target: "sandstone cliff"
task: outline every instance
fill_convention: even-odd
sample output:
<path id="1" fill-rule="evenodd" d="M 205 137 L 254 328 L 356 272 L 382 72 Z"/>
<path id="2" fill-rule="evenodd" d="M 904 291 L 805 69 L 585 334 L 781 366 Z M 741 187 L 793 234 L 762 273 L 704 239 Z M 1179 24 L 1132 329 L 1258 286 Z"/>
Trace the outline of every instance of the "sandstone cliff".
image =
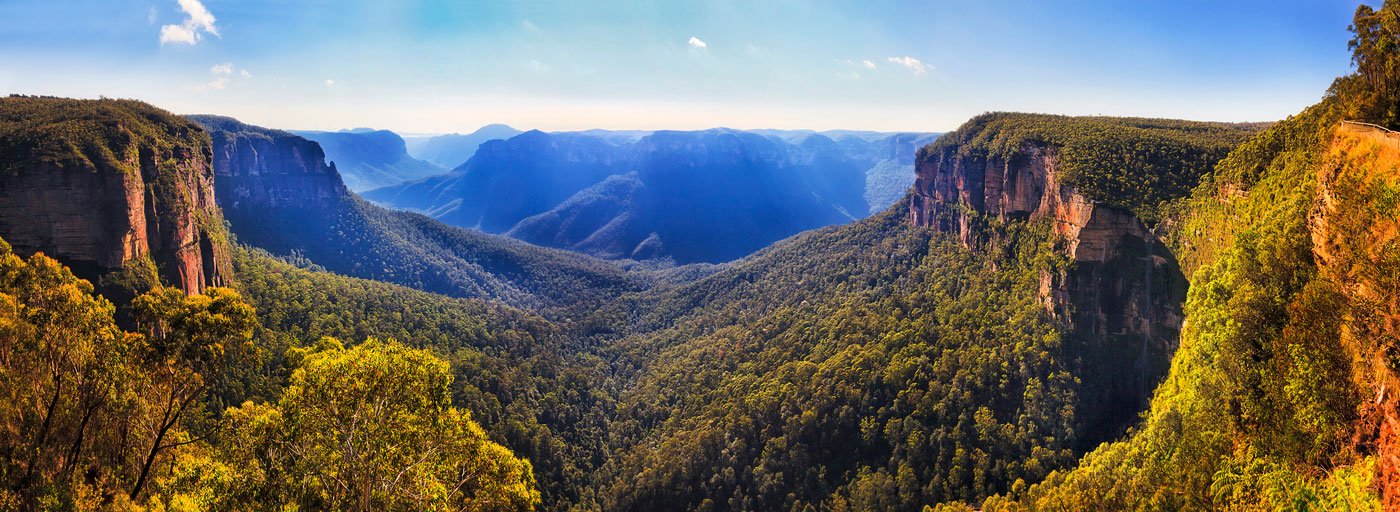
<path id="1" fill-rule="evenodd" d="M 1142 155 L 1112 152 L 1136 152 L 1153 143 L 1122 139 L 1117 131 L 1103 130 L 1121 138 L 1097 144 L 1092 135 L 1067 146 L 1039 125 L 1019 133 L 997 132 L 976 120 L 945 139 L 920 150 L 916 158 L 916 179 L 910 197 L 909 223 L 957 235 L 968 247 L 976 249 L 997 231 L 986 227 L 1016 222 L 1046 223 L 1069 265 L 1042 275 L 1041 297 L 1048 315 L 1060 322 L 1069 334 L 1070 349 L 1081 351 L 1088 378 L 1104 380 L 1102 396 L 1080 397 L 1087 405 L 1081 411 L 1093 432 L 1116 433 L 1127 425 L 1120 420 L 1143 408 L 1154 387 L 1163 375 L 1179 340 L 1186 281 L 1173 255 L 1135 211 L 1154 212 L 1159 206 L 1136 198 L 1093 196 L 1082 189 L 1093 180 L 1117 179 L 1131 187 L 1137 174 L 1154 173 L 1167 164 Z M 1065 151 L 1081 151 L 1086 148 L 1104 152 L 1101 161 L 1144 162 L 1144 168 L 1084 171 L 1083 161 L 1066 158 Z M 1078 118 L 1058 118 L 1055 123 L 1074 123 Z M 1076 135 L 1094 131 L 1078 129 Z"/>
<path id="2" fill-rule="evenodd" d="M 227 117 L 201 115 L 189 117 L 210 131 L 212 142 L 214 176 L 219 203 L 232 223 L 268 209 L 332 209 L 348 192 L 334 164 L 326 164 L 324 152 L 317 143 L 287 132 L 248 125 Z"/>
<path id="3" fill-rule="evenodd" d="M 9 97 L 0 100 L 0 184 L 0 235 L 20 254 L 43 252 L 64 262 L 91 280 L 149 255 L 164 281 L 192 293 L 225 283 L 230 267 L 226 237 L 215 201 L 208 137 L 198 126 L 142 103 L 133 101 Z"/>

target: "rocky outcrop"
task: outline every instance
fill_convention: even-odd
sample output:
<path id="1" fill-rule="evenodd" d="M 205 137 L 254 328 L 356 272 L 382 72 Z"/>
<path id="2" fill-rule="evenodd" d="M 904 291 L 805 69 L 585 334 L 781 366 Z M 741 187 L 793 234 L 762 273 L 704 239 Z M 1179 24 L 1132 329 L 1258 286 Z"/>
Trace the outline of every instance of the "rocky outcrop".
<path id="1" fill-rule="evenodd" d="M 200 128 L 142 103 L 110 100 L 89 101 L 48 98 L 6 98 L 4 107 L 22 113 L 19 122 L 5 127 L 5 138 L 30 141 L 25 147 L 7 147 L 0 169 L 0 234 L 20 255 L 42 252 L 66 263 L 84 278 L 95 279 L 134 260 L 151 257 L 163 281 L 192 293 L 225 283 L 231 268 L 226 238 L 215 200 L 208 142 Z M 101 132 L 103 144 L 73 144 L 83 135 Z M 70 110 L 80 110 L 89 114 L 74 122 Z M 52 151 L 59 146 L 73 153 Z"/>
<path id="2" fill-rule="evenodd" d="M 938 226 L 947 232 L 957 232 L 965 240 L 970 234 L 970 214 L 987 215 L 1003 220 L 1049 219 L 1056 234 L 1065 238 L 1067 254 L 1077 262 L 1106 262 L 1119 254 L 1123 243 L 1138 240 L 1150 241 L 1154 239 L 1140 221 L 1128 211 L 1096 204 L 1070 187 L 1063 186 L 1059 160 L 1054 149 L 1028 144 L 1011 159 L 959 154 L 958 146 L 948 147 L 935 154 L 919 154 L 910 213 L 911 223 L 923 226 Z M 970 210 L 959 209 L 959 205 L 966 205 Z"/>
<path id="3" fill-rule="evenodd" d="M 1093 405 L 1080 412 L 1091 425 L 1088 432 L 1119 433 L 1143 406 L 1161 376 L 1178 341 L 1186 282 L 1170 253 L 1151 231 L 1129 211 L 1098 204 L 1065 183 L 1061 161 L 1054 147 L 1027 143 L 1008 158 L 987 155 L 955 144 L 922 148 L 916 159 L 916 180 L 911 194 L 909 223 L 957 235 L 968 247 L 977 247 L 987 231 L 977 228 L 993 219 L 1000 222 L 1033 221 L 1048 222 L 1070 263 L 1063 271 L 1042 274 L 1040 292 L 1046 311 L 1071 333 L 1071 342 L 1079 344 L 1090 375 L 1105 376 L 1096 388 L 1104 390 L 1100 395 L 1082 398 Z"/>
<path id="4" fill-rule="evenodd" d="M 317 143 L 284 131 L 268 129 L 245 124 L 231 118 L 216 116 L 189 116 L 210 131 L 213 150 L 213 166 L 218 202 L 231 221 L 259 216 L 268 209 L 331 210 L 348 192 L 334 164 L 326 164 L 324 152 Z"/>

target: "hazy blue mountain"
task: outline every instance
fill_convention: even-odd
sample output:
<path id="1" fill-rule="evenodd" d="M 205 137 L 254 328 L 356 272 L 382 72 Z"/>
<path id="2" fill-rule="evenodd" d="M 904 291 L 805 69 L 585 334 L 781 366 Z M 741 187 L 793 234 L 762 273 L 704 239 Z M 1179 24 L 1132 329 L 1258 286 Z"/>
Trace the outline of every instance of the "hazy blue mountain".
<path id="1" fill-rule="evenodd" d="M 448 169 L 414 158 L 407 153 L 404 140 L 392 131 L 356 128 L 337 132 L 297 131 L 293 133 L 318 143 L 324 151 L 327 159 L 334 162 L 344 182 L 349 189 L 357 192 L 401 183 L 447 172 Z"/>
<path id="2" fill-rule="evenodd" d="M 538 245 L 575 250 L 604 258 L 669 259 L 677 263 L 729 261 L 803 230 L 859 219 L 889 206 L 912 185 L 914 143 L 932 138 L 927 134 L 873 134 L 866 132 L 830 132 L 833 136 L 810 131 L 713 129 L 701 131 L 589 131 L 550 133 L 532 131 L 512 138 L 484 143 L 474 157 L 450 173 L 362 193 L 366 198 L 389 207 L 421 212 L 449 224 L 509 235 Z"/>
<path id="3" fill-rule="evenodd" d="M 549 210 L 574 194 L 618 171 L 627 155 L 627 147 L 615 145 L 594 136 L 568 133 L 550 134 L 533 130 L 505 140 L 492 140 L 482 144 L 474 157 L 450 173 L 392 187 L 364 192 L 363 197 L 392 207 L 422 212 L 452 225 L 476 228 L 489 233 L 503 233 L 522 219 Z"/>
<path id="4" fill-rule="evenodd" d="M 480 144 L 490 140 L 507 139 L 523 132 L 503 124 L 489 124 L 469 134 L 449 134 L 430 137 L 411 145 L 408 149 L 412 156 L 449 169 L 455 168 L 463 164 L 475 154 Z"/>
<path id="5" fill-rule="evenodd" d="M 865 173 L 866 180 L 864 196 L 869 206 L 869 214 L 875 214 L 897 201 L 907 193 L 915 179 L 914 155 L 916 150 L 937 138 L 938 134 L 924 133 L 904 133 L 885 137 L 870 145 L 882 151 L 878 159 Z"/>

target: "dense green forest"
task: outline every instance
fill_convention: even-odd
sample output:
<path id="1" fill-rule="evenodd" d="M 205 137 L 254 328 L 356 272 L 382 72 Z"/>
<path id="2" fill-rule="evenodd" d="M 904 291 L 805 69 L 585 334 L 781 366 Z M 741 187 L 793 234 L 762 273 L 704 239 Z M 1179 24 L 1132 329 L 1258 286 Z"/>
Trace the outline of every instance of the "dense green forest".
<path id="1" fill-rule="evenodd" d="M 230 245 L 231 272 L 225 284 L 192 292 L 162 285 L 151 258 L 138 258 L 93 285 L 45 254 L 24 255 L 0 240 L 0 510 L 922 510 L 1384 510 L 1400 504 L 1400 152 L 1400 94 L 1400 0 L 1358 9 L 1352 29 L 1355 73 L 1338 79 L 1316 106 L 1269 125 L 998 113 L 979 116 L 920 152 L 1022 158 L 1028 142 L 1052 148 L 1062 158 L 1069 185 L 1097 203 L 1134 212 L 1162 240 L 1163 250 L 1145 255 L 1189 277 L 1175 353 L 1141 351 L 1122 334 L 1075 330 L 1054 308 L 1054 278 L 1079 269 L 1050 218 L 1004 219 L 963 208 L 969 231 L 953 234 L 908 223 L 909 198 L 862 221 L 804 232 L 730 264 L 657 269 L 617 264 L 441 225 L 424 216 L 383 210 L 347 193 L 318 208 L 260 211 L 204 221 Z M 219 140 L 291 136 L 227 124 L 212 140 L 200 126 L 136 101 L 8 102 L 0 112 L 0 172 L 83 167 L 130 168 L 139 155 L 109 154 L 113 136 L 144 138 L 140 145 L 219 148 Z M 1151 402 L 1104 421 L 1100 397 L 1159 363 L 1168 373 L 1143 393 Z M 180 188 L 156 181 L 140 192 L 178 203 Z"/>

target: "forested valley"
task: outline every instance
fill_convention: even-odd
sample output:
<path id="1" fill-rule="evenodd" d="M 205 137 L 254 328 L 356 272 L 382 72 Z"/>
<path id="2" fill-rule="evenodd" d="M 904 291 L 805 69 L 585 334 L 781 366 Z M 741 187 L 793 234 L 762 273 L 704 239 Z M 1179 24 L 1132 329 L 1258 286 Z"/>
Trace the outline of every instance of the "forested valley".
<path id="1" fill-rule="evenodd" d="M 0 97 L 0 510 L 1322 510 L 1387 510 L 1400 503 L 1400 132 L 1400 1 L 1357 9 L 1352 30 L 1353 73 L 1338 78 L 1318 103 L 1275 123 L 1227 123 L 994 112 L 982 114 L 914 152 L 915 184 L 892 206 L 860 220 L 804 231 L 732 262 L 680 265 L 597 257 L 439 223 L 430 216 L 387 209 L 353 194 L 315 141 L 219 116 L 179 116 L 138 100 Z"/>

